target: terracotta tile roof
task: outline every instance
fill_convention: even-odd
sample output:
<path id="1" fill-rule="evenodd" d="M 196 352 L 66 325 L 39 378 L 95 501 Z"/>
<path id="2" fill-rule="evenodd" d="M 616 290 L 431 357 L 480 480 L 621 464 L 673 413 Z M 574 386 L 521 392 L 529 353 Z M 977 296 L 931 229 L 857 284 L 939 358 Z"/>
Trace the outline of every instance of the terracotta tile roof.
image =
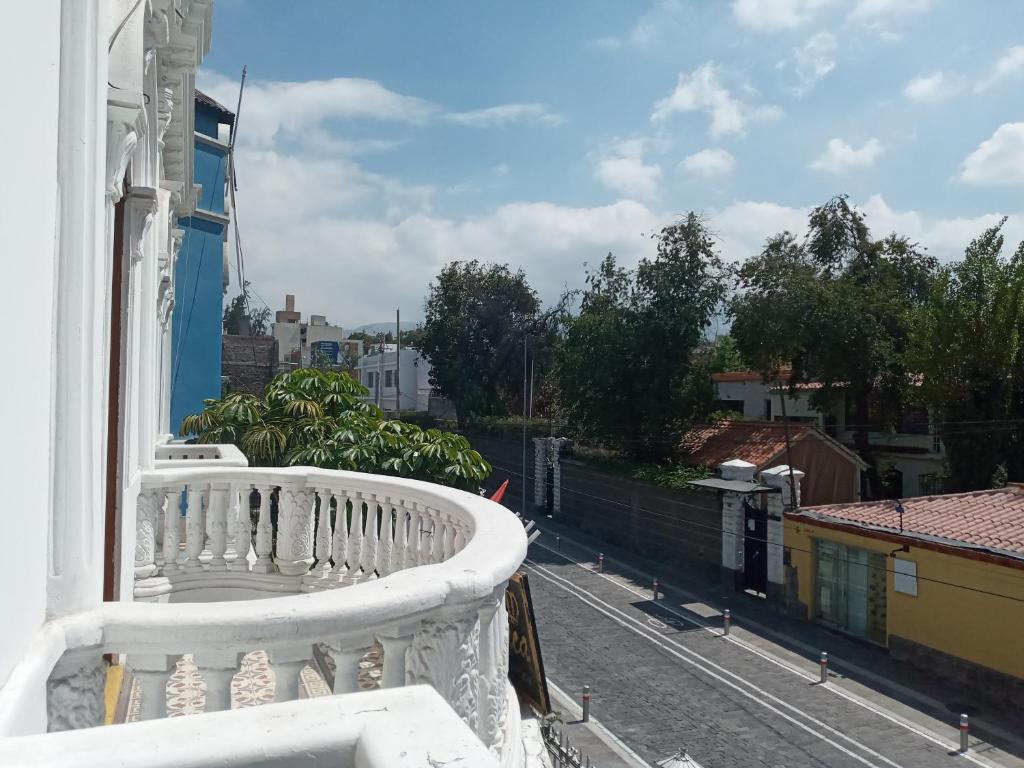
<path id="1" fill-rule="evenodd" d="M 711 376 L 712 381 L 719 382 L 735 382 L 758 381 L 763 381 L 764 377 L 761 373 L 753 371 L 732 371 L 730 372 L 712 373 Z M 776 381 L 783 381 L 788 379 L 791 372 L 787 369 L 779 372 Z"/>
<path id="2" fill-rule="evenodd" d="M 786 446 L 785 426 L 780 422 L 724 420 L 716 424 L 696 428 L 685 434 L 680 443 L 680 454 L 687 463 L 713 468 L 730 459 L 738 458 L 756 465 L 760 471 L 784 453 Z M 791 444 L 806 439 L 819 439 L 845 455 L 854 463 L 862 464 L 860 458 L 811 424 L 790 422 L 789 429 Z"/>
<path id="3" fill-rule="evenodd" d="M 904 534 L 954 546 L 982 549 L 1015 557 L 1024 557 L 1024 485 L 1012 484 L 1004 488 L 966 493 L 918 497 L 902 500 Z M 896 502 L 891 500 L 806 507 L 798 510 L 792 516 L 846 524 L 854 527 L 895 533 L 899 533 L 899 517 L 895 510 Z"/>

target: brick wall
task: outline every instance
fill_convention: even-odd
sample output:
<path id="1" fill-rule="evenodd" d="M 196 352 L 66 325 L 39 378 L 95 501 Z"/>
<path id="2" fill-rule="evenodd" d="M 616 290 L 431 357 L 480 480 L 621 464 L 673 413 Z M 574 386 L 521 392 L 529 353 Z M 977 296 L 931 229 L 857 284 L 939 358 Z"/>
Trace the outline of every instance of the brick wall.
<path id="1" fill-rule="evenodd" d="M 227 377 L 227 387 L 228 391 L 262 395 L 265 387 L 277 372 L 277 341 L 272 337 L 264 337 L 225 335 L 222 338 L 222 376 Z"/>

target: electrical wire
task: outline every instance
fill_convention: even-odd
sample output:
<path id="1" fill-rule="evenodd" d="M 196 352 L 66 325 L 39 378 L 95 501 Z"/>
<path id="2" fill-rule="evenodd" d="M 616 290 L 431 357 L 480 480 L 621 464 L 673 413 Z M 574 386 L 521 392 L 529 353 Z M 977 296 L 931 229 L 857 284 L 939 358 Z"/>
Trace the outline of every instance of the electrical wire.
<path id="1" fill-rule="evenodd" d="M 677 517 L 616 500 L 598 496 L 562 486 L 561 491 L 623 507 L 652 519 L 663 519 L 675 523 L 681 522 L 719 534 L 728 533 L 722 527 L 710 525 L 693 520 L 683 520 Z M 960 589 L 1024 604 L 1024 599 L 945 580 L 918 575 L 914 578 L 927 582 Z M 743 534 L 745 538 L 772 546 L 781 546 L 785 549 L 804 553 L 814 557 L 815 551 L 808 549 L 769 541 L 768 539 Z M 843 558 L 835 558 L 835 562 L 842 562 L 894 574 L 898 573 L 886 567 L 867 564 Z M 660 538 L 684 544 L 692 544 L 692 540 L 659 531 Z M 713 510 L 673 499 L 673 504 L 706 513 Z M 492 464 L 493 468 L 521 478 L 523 473 L 504 467 Z M 1024 579 L 1024 574 L 1011 574 L 1016 577 Z M 815 520 L 808 520 L 807 525 L 814 525 Z M 738 537 L 740 534 L 732 533 Z"/>

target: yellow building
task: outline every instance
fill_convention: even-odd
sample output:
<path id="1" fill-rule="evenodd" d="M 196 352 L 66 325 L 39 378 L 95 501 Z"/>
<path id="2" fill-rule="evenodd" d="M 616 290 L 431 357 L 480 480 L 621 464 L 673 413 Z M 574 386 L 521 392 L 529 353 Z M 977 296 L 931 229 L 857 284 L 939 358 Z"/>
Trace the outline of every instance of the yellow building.
<path id="1" fill-rule="evenodd" d="M 1006 488 L 959 494 L 800 508 L 784 516 L 784 554 L 789 605 L 807 617 L 889 648 L 892 655 L 1005 701 L 1006 694 L 1024 697 L 1024 485 L 1012 484 Z"/>

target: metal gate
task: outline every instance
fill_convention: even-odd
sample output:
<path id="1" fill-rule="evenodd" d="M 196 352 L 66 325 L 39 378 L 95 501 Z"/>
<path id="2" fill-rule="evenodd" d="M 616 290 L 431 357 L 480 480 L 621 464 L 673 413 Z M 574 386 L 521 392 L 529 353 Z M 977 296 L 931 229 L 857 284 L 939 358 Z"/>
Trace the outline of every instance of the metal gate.
<path id="1" fill-rule="evenodd" d="M 748 589 L 765 594 L 767 586 L 767 510 L 758 505 L 753 505 L 744 500 L 744 589 Z"/>

